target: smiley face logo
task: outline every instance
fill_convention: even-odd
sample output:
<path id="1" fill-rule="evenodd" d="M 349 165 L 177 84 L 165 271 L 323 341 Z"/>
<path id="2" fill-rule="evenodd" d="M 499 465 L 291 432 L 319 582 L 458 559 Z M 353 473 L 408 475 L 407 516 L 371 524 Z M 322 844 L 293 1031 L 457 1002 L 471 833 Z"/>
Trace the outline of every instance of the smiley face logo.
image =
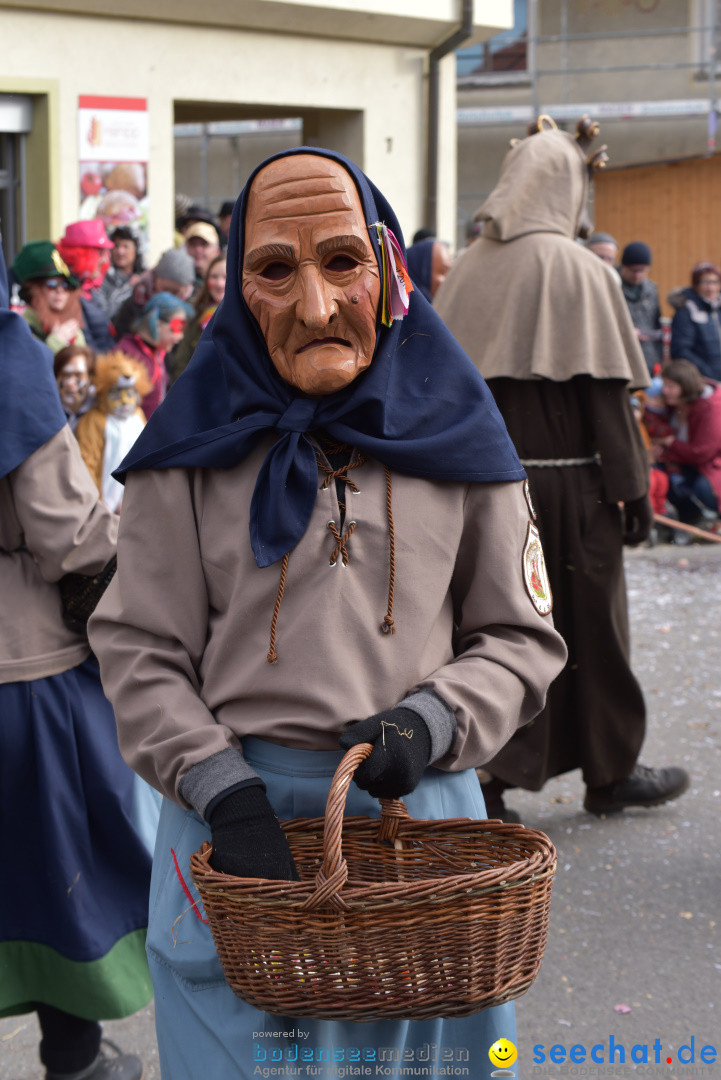
<path id="1" fill-rule="evenodd" d="M 494 1043 L 490 1048 L 488 1052 L 489 1058 L 492 1064 L 501 1068 L 508 1067 L 514 1065 L 517 1059 L 517 1050 L 515 1045 L 507 1039 L 501 1038 Z"/>

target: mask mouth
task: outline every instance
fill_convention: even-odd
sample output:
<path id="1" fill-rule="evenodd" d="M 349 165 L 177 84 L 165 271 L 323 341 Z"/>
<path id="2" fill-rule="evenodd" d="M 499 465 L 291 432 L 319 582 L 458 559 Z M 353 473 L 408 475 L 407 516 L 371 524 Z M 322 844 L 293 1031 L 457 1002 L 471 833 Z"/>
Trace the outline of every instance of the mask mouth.
<path id="1" fill-rule="evenodd" d="M 328 344 L 335 344 L 343 347 L 350 348 L 351 344 L 348 340 L 332 336 L 316 338 L 297 349 L 295 355 L 298 355 L 309 349 L 319 347 Z"/>

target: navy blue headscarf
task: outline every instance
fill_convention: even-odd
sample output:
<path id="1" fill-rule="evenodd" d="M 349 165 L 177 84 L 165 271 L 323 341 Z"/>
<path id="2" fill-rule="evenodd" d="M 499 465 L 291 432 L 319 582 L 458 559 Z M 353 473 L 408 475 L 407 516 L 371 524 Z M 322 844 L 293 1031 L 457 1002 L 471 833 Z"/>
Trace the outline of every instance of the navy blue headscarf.
<path id="1" fill-rule="evenodd" d="M 426 299 L 431 302 L 432 255 L 434 245 L 437 241 L 431 238 L 415 242 L 409 247 L 406 254 L 408 270 L 414 285 L 421 291 Z"/>
<path id="2" fill-rule="evenodd" d="M 525 476 L 489 390 L 468 357 L 420 293 L 411 294 L 409 314 L 389 328 L 379 325 L 373 361 L 368 369 L 341 391 L 312 399 L 282 381 L 271 361 L 260 329 L 241 293 L 245 214 L 250 186 L 257 172 L 271 161 L 297 154 L 315 154 L 338 162 L 355 180 L 368 226 L 382 220 L 403 244 L 401 231 L 393 211 L 380 192 L 354 164 L 336 152 L 300 146 L 267 159 L 251 175 L 234 208 L 229 235 L 225 297 L 202 336 L 189 365 L 152 417 L 115 476 L 122 481 L 127 471 L 176 467 L 232 467 L 244 459 L 268 431 L 278 436 L 260 468 L 250 508 L 250 540 L 258 566 L 269 566 L 294 548 L 304 534 L 314 506 L 318 484 L 317 462 L 308 434 L 320 430 L 402 473 L 452 481 L 512 481 Z M 368 231 L 380 267 L 377 230 Z"/>
<path id="3" fill-rule="evenodd" d="M 15 469 L 58 432 L 67 422 L 60 400 L 56 382 L 53 373 L 53 359 L 51 351 L 33 336 L 29 326 L 21 316 L 9 310 L 9 288 L 4 257 L 0 247 L 0 386 L 0 479 Z"/>

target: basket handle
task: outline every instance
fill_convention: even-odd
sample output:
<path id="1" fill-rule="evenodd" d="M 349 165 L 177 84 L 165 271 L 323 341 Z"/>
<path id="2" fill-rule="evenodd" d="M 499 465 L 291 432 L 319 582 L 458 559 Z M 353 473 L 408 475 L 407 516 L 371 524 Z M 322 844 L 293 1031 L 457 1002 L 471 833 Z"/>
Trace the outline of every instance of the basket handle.
<path id="1" fill-rule="evenodd" d="M 330 902 L 341 910 L 349 910 L 339 893 L 348 877 L 347 864 L 342 854 L 342 834 L 344 813 L 348 790 L 356 769 L 371 753 L 374 747 L 372 743 L 359 743 L 346 752 L 336 770 L 330 787 L 325 810 L 323 844 L 323 864 L 316 877 L 316 891 L 303 903 L 302 908 L 314 908 Z M 411 817 L 401 799 L 381 799 L 381 821 L 378 839 L 394 841 L 401 820 Z"/>

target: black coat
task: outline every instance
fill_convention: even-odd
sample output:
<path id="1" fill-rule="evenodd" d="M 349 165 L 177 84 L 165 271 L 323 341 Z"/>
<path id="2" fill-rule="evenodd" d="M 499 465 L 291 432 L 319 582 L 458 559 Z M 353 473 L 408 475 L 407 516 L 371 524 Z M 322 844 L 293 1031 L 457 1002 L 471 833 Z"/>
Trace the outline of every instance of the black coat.
<path id="1" fill-rule="evenodd" d="M 549 778 L 579 767 L 588 786 L 602 786 L 627 776 L 635 765 L 645 733 L 645 702 L 631 666 L 622 540 L 622 520 L 617 502 L 639 499 L 648 489 L 648 465 L 639 429 L 634 419 L 625 382 L 578 376 L 563 382 L 493 378 L 488 382 L 521 459 L 573 459 L 600 454 L 601 464 L 549 467 L 526 466 L 553 595 L 553 619 L 569 650 L 568 664 L 550 687 L 545 708 L 536 719 L 518 730 L 485 769 L 510 785 L 538 791 Z"/>
<path id="2" fill-rule="evenodd" d="M 113 349 L 115 345 L 115 341 L 113 337 L 105 314 L 99 306 L 90 300 L 81 297 L 80 301 L 84 319 L 83 331 L 87 345 L 94 349 L 97 353 L 105 353 Z"/>
<path id="3" fill-rule="evenodd" d="M 701 297 L 695 290 L 689 288 L 683 291 L 686 299 L 684 306 L 677 311 L 672 320 L 671 353 L 672 359 L 686 359 L 695 365 L 705 377 L 721 382 L 721 325 L 719 311 Z"/>

